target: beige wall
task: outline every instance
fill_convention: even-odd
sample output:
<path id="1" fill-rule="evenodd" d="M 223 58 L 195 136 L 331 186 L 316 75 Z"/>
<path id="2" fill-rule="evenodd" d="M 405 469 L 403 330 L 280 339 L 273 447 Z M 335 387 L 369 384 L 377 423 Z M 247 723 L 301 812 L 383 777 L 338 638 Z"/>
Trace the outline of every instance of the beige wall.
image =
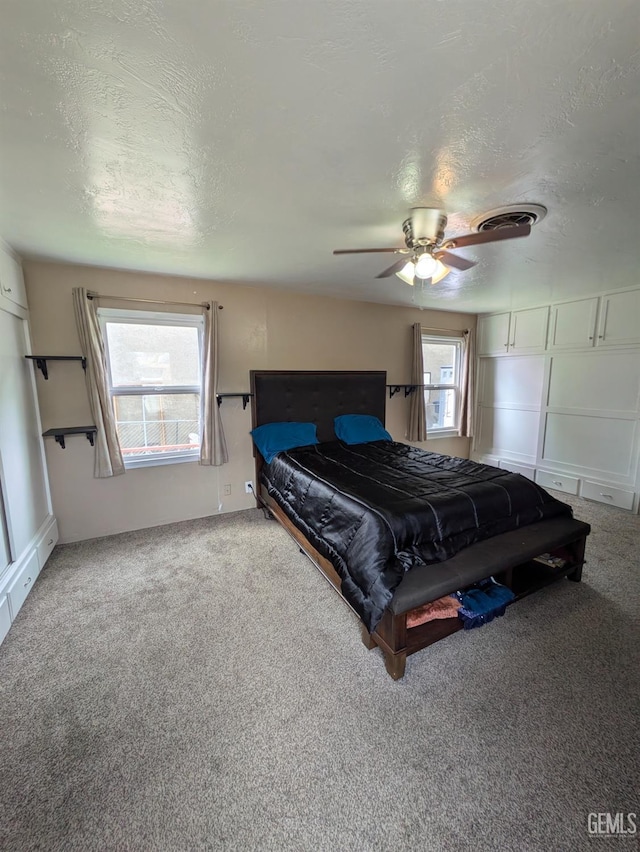
<path id="1" fill-rule="evenodd" d="M 27 261 L 24 265 L 31 320 L 34 353 L 80 355 L 71 299 L 71 287 L 84 286 L 102 294 L 191 301 L 216 300 L 224 306 L 220 316 L 220 392 L 236 392 L 249 390 L 249 369 L 386 369 L 389 382 L 407 383 L 410 375 L 410 325 L 416 321 L 433 328 L 462 329 L 475 324 L 475 316 L 332 299 L 272 289 L 93 268 Z M 84 437 L 69 437 L 65 451 L 48 438 L 46 448 L 54 509 L 62 540 L 67 542 L 250 507 L 256 504 L 244 491 L 244 480 L 254 479 L 254 466 L 250 435 L 250 409 L 243 410 L 240 399 L 226 399 L 221 409 L 230 457 L 229 463 L 217 469 L 187 463 L 129 470 L 125 475 L 104 481 L 93 479 L 93 449 Z M 82 370 L 77 362 L 51 362 L 48 382 L 38 373 L 38 387 L 43 429 L 91 423 Z M 402 392 L 387 402 L 387 427 L 396 440 L 405 441 L 407 402 Z M 425 449 L 468 458 L 469 440 L 456 438 L 427 441 Z M 231 497 L 222 497 L 225 484 L 231 484 Z"/>

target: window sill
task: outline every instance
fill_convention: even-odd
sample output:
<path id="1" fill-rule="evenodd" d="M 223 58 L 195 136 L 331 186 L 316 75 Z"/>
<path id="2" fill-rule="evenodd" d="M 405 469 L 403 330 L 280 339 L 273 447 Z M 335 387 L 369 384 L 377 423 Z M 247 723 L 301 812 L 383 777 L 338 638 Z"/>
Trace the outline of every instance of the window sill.
<path id="1" fill-rule="evenodd" d="M 199 454 L 195 453 L 193 454 L 177 456 L 159 456 L 142 458 L 142 457 L 124 461 L 125 470 L 176 464 L 181 464 L 189 462 L 198 462 L 199 458 Z"/>
<path id="2" fill-rule="evenodd" d="M 435 430 L 429 431 L 427 428 L 427 441 L 440 439 L 447 438 L 454 438 L 460 437 L 457 429 L 449 429 Z"/>

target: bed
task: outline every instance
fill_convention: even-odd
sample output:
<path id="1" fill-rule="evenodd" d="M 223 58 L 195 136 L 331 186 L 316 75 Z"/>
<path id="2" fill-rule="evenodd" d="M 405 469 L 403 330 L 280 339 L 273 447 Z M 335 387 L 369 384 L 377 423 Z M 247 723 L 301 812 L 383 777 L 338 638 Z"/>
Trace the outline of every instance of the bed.
<path id="1" fill-rule="evenodd" d="M 365 647 L 381 649 L 389 676 L 397 680 L 404 675 L 407 657 L 463 627 L 458 617 L 431 620 L 413 627 L 412 614 L 420 607 L 493 576 L 513 591 L 516 601 L 542 587 L 566 577 L 580 581 L 589 526 L 573 518 L 570 508 L 524 477 L 495 468 L 420 450 L 405 444 L 383 441 L 347 446 L 336 438 L 333 419 L 342 415 L 371 415 L 385 423 L 386 377 L 385 371 L 251 371 L 252 429 L 277 422 L 315 423 L 319 443 L 276 453 L 268 465 L 254 446 L 258 505 L 279 522 L 359 617 Z M 555 564 L 540 560 L 541 554 L 550 554 Z"/>

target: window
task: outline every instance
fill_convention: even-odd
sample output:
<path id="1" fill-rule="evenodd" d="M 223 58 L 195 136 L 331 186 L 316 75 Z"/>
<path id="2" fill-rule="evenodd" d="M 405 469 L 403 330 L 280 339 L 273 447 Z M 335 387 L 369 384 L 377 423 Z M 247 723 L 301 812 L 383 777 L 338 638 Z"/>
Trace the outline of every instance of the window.
<path id="1" fill-rule="evenodd" d="M 457 434 L 459 423 L 461 366 L 462 360 L 462 339 L 457 337 L 432 336 L 423 334 L 422 341 L 424 368 L 424 388 L 427 430 L 433 436 L 442 437 Z"/>
<path id="2" fill-rule="evenodd" d="M 121 449 L 126 468 L 198 459 L 201 438 L 201 354 L 204 325 L 202 316 L 110 309 L 99 309 L 98 313 L 103 331 L 107 357 L 108 379 Z"/>

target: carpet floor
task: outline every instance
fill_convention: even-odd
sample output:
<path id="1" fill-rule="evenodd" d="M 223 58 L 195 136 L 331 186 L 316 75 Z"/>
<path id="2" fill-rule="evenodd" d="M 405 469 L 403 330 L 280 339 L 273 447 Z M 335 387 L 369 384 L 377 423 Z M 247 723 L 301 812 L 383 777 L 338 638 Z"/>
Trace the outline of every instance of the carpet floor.
<path id="1" fill-rule="evenodd" d="M 380 652 L 363 647 L 356 619 L 277 523 L 252 510 L 56 547 L 0 649 L 0 846 L 5 850 L 547 850 L 636 849 L 637 838 L 591 838 L 588 832 L 588 813 L 640 813 L 640 621 L 640 517 L 571 497 L 576 517 L 592 523 L 582 584 L 563 580 L 508 609 L 505 616 L 478 630 L 462 631 L 409 658 L 405 678 L 395 683 L 386 674 Z"/>

